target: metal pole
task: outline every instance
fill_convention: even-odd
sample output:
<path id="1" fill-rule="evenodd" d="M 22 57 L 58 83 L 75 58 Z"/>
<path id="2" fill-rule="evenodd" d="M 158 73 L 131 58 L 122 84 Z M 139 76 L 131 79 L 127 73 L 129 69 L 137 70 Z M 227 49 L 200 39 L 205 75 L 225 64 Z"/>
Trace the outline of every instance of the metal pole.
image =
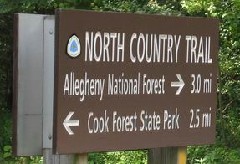
<path id="1" fill-rule="evenodd" d="M 74 161 L 74 155 L 53 155 L 52 153 L 52 149 L 44 149 L 43 152 L 43 163 L 46 164 L 75 164 Z"/>

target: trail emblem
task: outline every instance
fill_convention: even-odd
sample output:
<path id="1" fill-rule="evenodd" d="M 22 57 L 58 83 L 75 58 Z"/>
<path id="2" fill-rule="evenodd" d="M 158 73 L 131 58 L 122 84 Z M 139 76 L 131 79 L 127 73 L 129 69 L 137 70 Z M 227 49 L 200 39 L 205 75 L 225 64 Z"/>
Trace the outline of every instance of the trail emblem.
<path id="1" fill-rule="evenodd" d="M 76 57 L 80 54 L 80 43 L 79 39 L 76 35 L 72 35 L 71 39 L 70 37 L 69 39 L 67 47 L 67 51 L 68 55 L 75 58 Z"/>

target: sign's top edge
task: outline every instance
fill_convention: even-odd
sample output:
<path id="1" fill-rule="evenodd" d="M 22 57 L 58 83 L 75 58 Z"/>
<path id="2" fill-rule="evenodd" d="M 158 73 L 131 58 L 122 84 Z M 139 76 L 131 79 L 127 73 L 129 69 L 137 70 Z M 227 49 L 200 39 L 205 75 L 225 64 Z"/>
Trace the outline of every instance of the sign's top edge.
<path id="1" fill-rule="evenodd" d="M 14 15 L 28 16 L 35 16 L 33 15 L 38 16 L 52 16 L 54 15 L 44 14 L 30 13 L 14 13 Z"/>
<path id="2" fill-rule="evenodd" d="M 57 8 L 59 9 L 55 9 L 55 15 L 65 12 L 64 13 L 82 12 L 83 12 L 103 14 L 114 14 L 119 15 L 117 14 L 130 15 L 137 15 L 150 16 L 154 16 L 166 18 L 173 18 L 186 19 L 186 18 L 198 20 L 203 20 L 216 21 L 216 23 L 219 23 L 219 19 L 218 18 L 210 17 L 196 17 L 180 15 L 181 16 L 171 15 L 162 15 L 159 13 L 152 14 L 148 13 L 140 12 L 142 13 L 138 12 L 133 13 L 131 12 L 123 12 L 107 11 L 98 11 L 92 10 L 76 9 L 69 9 Z"/>

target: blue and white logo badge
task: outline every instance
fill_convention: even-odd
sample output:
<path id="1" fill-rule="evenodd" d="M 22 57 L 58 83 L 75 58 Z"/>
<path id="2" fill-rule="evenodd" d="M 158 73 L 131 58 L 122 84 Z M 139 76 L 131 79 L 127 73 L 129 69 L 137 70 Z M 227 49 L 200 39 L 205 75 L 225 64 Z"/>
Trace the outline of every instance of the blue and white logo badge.
<path id="1" fill-rule="evenodd" d="M 68 55 L 75 58 L 76 57 L 80 55 L 80 43 L 79 38 L 75 35 L 74 35 L 70 38 L 69 39 L 67 47 L 67 51 Z"/>

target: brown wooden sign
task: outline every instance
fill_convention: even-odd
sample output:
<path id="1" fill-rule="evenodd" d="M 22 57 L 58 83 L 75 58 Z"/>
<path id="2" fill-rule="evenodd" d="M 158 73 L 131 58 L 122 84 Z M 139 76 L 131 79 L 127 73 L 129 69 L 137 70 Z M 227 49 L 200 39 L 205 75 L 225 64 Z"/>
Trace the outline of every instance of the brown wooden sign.
<path id="1" fill-rule="evenodd" d="M 54 146 L 55 152 L 60 154 L 92 152 L 97 151 L 128 150 L 175 146 L 182 146 L 214 143 L 215 138 L 215 126 L 217 103 L 217 64 L 218 42 L 218 23 L 217 19 L 199 18 L 175 17 L 152 15 L 95 12 L 71 10 L 58 10 L 56 13 L 55 82 L 54 135 Z"/>

